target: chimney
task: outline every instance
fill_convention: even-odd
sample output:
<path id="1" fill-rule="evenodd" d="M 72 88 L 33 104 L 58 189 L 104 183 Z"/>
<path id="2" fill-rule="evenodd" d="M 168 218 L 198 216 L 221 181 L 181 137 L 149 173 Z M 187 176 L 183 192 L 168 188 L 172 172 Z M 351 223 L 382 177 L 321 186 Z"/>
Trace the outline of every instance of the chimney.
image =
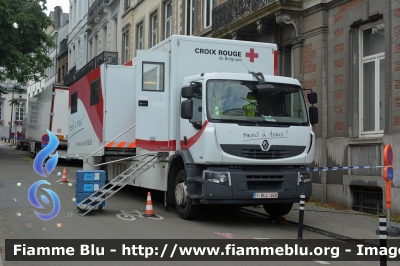
<path id="1" fill-rule="evenodd" d="M 60 28 L 61 22 L 62 9 L 61 6 L 56 6 L 54 9 L 54 17 L 55 29 L 56 29 Z"/>

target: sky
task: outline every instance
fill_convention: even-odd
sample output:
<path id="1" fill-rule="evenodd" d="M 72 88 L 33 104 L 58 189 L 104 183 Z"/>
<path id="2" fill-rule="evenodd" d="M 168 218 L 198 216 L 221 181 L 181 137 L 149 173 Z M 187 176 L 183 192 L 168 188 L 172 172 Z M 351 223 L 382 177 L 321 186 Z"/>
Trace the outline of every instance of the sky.
<path id="1" fill-rule="evenodd" d="M 47 6 L 46 14 L 48 14 L 51 12 L 49 11 L 54 11 L 54 7 L 57 6 L 61 6 L 63 10 L 63 13 L 69 13 L 69 0 L 47 0 L 46 8 Z"/>

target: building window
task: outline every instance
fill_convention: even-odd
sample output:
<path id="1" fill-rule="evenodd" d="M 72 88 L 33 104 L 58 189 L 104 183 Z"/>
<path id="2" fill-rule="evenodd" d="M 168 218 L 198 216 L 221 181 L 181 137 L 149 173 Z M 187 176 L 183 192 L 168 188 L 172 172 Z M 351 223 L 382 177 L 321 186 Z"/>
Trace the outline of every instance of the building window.
<path id="1" fill-rule="evenodd" d="M 194 7 L 195 1 L 193 0 L 186 0 L 186 35 L 193 35 L 194 29 Z"/>
<path id="2" fill-rule="evenodd" d="M 361 55 L 360 66 L 360 97 L 361 101 L 360 108 L 360 130 L 362 136 L 374 135 L 383 133 L 385 121 L 384 115 L 385 97 L 384 88 L 385 90 L 385 77 L 384 68 L 385 64 L 384 43 L 384 23 L 380 23 L 369 27 L 361 28 L 360 39 L 360 51 Z"/>
<path id="3" fill-rule="evenodd" d="M 124 10 L 126 11 L 130 6 L 130 0 L 124 0 Z"/>
<path id="4" fill-rule="evenodd" d="M 62 82 L 61 81 L 61 68 L 58 68 L 58 83 Z"/>
<path id="5" fill-rule="evenodd" d="M 24 112 L 24 103 L 19 103 L 16 107 L 15 120 L 18 121 L 23 120 Z"/>
<path id="6" fill-rule="evenodd" d="M 137 27 L 137 50 L 143 50 L 143 23 L 139 25 Z"/>
<path id="7" fill-rule="evenodd" d="M 165 25 L 165 35 L 164 33 L 165 39 L 171 36 L 172 34 L 172 1 L 170 1 L 165 4 Z"/>
<path id="8" fill-rule="evenodd" d="M 129 32 L 127 32 L 123 34 L 123 61 L 124 63 L 130 60 L 129 57 Z"/>
<path id="9" fill-rule="evenodd" d="M 156 13 L 151 16 L 151 46 L 153 46 L 157 44 L 158 40 L 157 36 L 158 34 L 158 20 L 157 13 Z"/>
<path id="10" fill-rule="evenodd" d="M 215 6 L 215 0 L 204 0 L 204 28 L 211 26 L 212 22 L 212 10 Z"/>

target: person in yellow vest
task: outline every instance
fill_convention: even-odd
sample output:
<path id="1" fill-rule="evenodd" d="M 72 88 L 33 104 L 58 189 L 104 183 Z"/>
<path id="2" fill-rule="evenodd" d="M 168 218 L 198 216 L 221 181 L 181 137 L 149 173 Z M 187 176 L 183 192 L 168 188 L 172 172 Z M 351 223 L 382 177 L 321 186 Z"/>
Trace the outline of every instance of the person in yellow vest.
<path id="1" fill-rule="evenodd" d="M 252 92 L 248 92 L 246 99 L 247 97 L 248 104 L 244 105 L 243 108 L 245 116 L 249 116 L 254 117 L 256 113 L 257 109 L 257 100 L 255 96 L 254 96 Z"/>

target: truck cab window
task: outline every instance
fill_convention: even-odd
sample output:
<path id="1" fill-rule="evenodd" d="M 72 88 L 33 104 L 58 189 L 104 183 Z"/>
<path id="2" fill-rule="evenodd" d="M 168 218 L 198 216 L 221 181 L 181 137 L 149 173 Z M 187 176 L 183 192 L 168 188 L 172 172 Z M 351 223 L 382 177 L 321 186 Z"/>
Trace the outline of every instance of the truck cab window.
<path id="1" fill-rule="evenodd" d="M 147 62 L 143 62 L 142 75 L 143 75 L 142 82 L 143 80 L 142 89 L 144 91 L 164 91 L 164 63 Z"/>
<path id="2" fill-rule="evenodd" d="M 76 92 L 72 94 L 71 97 L 71 114 L 76 113 L 77 111 L 77 106 L 78 92 Z"/>
<path id="3" fill-rule="evenodd" d="M 98 79 L 94 81 L 90 84 L 90 105 L 92 106 L 100 102 L 100 79 Z"/>
<path id="4" fill-rule="evenodd" d="M 193 118 L 189 121 L 192 123 L 201 124 L 202 122 L 202 88 L 203 87 L 199 86 L 195 88 L 194 89 L 194 97 L 192 98 L 193 104 Z"/>
<path id="5" fill-rule="evenodd" d="M 272 123 L 299 125 L 307 124 L 306 108 L 301 89 L 298 85 L 287 84 L 271 83 L 269 87 L 264 89 L 257 89 L 257 82 L 250 81 L 228 80 L 209 80 L 207 83 L 207 97 L 208 117 L 215 122 L 227 123 L 244 122 L 251 122 L 259 124 L 266 122 Z"/>

